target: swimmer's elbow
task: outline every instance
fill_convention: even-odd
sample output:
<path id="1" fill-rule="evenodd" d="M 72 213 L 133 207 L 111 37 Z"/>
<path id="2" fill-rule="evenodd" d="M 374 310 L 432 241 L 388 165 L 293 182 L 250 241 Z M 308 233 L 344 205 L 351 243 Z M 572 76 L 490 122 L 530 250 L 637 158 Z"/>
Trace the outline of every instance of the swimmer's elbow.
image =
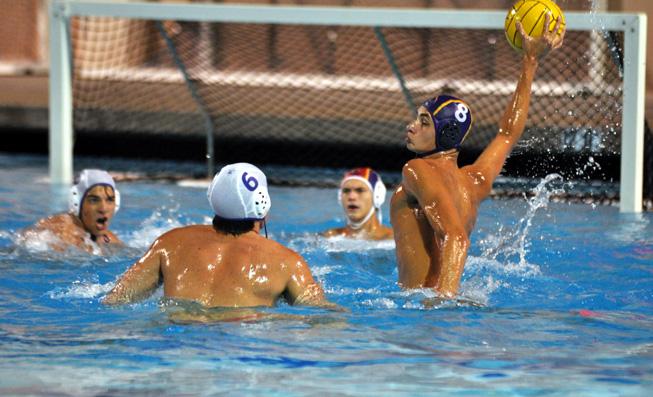
<path id="1" fill-rule="evenodd" d="M 471 244 L 470 239 L 466 232 L 464 230 L 456 228 L 456 230 L 452 230 L 450 229 L 444 233 L 441 237 L 443 246 L 448 246 L 453 248 L 458 251 L 462 251 L 466 252 L 469 248 Z"/>
<path id="2" fill-rule="evenodd" d="M 468 234 L 461 230 L 451 234 L 450 238 L 451 238 L 453 243 L 458 247 L 465 250 L 465 251 L 469 248 L 470 244 L 470 240 Z"/>

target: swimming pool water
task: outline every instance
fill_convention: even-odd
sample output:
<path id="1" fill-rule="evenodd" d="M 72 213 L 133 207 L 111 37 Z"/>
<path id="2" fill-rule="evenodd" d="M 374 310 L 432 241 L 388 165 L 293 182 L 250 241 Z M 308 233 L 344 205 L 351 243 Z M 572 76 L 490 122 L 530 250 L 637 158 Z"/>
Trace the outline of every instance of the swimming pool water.
<path id="1" fill-rule="evenodd" d="M 37 240 L 17 240 L 16 233 L 39 218 L 65 209 L 67 190 L 47 185 L 47 159 L 0 156 L 0 375 L 0 395 L 42 396 L 181 395 L 501 395 L 648 396 L 653 387 L 653 215 L 620 215 L 618 208 L 548 202 L 549 187 L 543 187 L 533 199 L 489 200 L 482 205 L 460 292 L 470 303 L 425 304 L 432 295 L 426 290 L 402 291 L 396 284 L 397 275 L 392 241 L 376 243 L 316 237 L 318 232 L 343 222 L 333 189 L 271 187 L 272 207 L 268 224 L 270 236 L 302 253 L 331 300 L 348 310 L 343 313 L 281 304 L 264 312 L 294 316 L 253 322 L 180 323 L 173 320 L 175 312 L 201 310 L 162 300 L 160 292 L 139 304 L 107 308 L 99 303 L 119 275 L 142 254 L 157 235 L 173 227 L 209 221 L 210 209 L 203 189 L 182 187 L 167 183 L 141 182 L 119 183 L 124 203 L 112 226 L 129 247 L 106 257 L 75 252 L 52 254 Z"/>

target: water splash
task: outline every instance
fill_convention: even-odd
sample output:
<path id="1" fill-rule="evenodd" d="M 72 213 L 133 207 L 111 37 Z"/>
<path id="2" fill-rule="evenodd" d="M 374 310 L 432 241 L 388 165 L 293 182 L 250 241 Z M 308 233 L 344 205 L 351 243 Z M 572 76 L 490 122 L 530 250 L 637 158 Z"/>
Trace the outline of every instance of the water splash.
<path id="1" fill-rule="evenodd" d="M 292 238 L 289 242 L 288 246 L 293 249 L 305 253 L 312 252 L 317 250 L 330 253 L 347 252 L 363 252 L 375 250 L 395 250 L 395 243 L 392 239 L 376 241 L 354 239 L 342 236 L 324 237 L 313 234 L 305 234 L 298 237 Z"/>
<path id="2" fill-rule="evenodd" d="M 73 282 L 71 286 L 65 287 L 59 287 L 49 292 L 48 295 L 51 299 L 71 299 L 69 298 L 80 299 L 95 298 L 103 295 L 109 292 L 114 287 L 114 282 L 109 282 L 104 284 L 100 284 L 96 276 L 89 280 L 77 280 Z"/>
<path id="3" fill-rule="evenodd" d="M 324 265 L 322 266 L 315 266 L 312 268 L 312 272 L 313 276 L 320 278 L 342 268 L 341 266 L 337 265 Z"/>
<path id="4" fill-rule="evenodd" d="M 526 257 L 530 244 L 528 237 L 532 224 L 533 219 L 537 211 L 547 207 L 552 195 L 560 194 L 564 192 L 563 186 L 554 186 L 554 182 L 562 182 L 563 178 L 558 174 L 550 174 L 540 181 L 540 183 L 532 190 L 533 196 L 527 199 L 528 209 L 527 213 L 519 221 L 516 225 L 511 228 L 501 225 L 497 233 L 480 242 L 488 247 L 483 250 L 482 258 L 500 263 L 506 263 L 504 267 L 506 271 L 522 272 L 526 274 L 539 274 L 539 267 L 528 263 Z M 518 263 L 511 262 L 510 258 L 519 257 Z"/>
<path id="5" fill-rule="evenodd" d="M 12 241 L 13 234 L 8 231 L 0 230 L 0 239 L 4 239 Z"/>
<path id="6" fill-rule="evenodd" d="M 334 236 L 336 237 L 323 238 L 320 243 L 323 249 L 327 252 L 342 252 L 376 250 L 395 250 L 395 243 L 393 239 L 387 240 L 376 241 L 353 239 L 342 236 Z"/>
<path id="7" fill-rule="evenodd" d="M 50 230 L 28 230 L 16 234 L 12 237 L 14 245 L 18 249 L 23 249 L 32 254 L 41 254 L 43 253 L 52 254 L 56 257 L 58 252 L 72 254 L 73 256 L 81 252 L 85 253 L 88 252 L 92 255 L 102 255 L 102 249 L 87 235 L 83 237 L 83 244 L 81 248 L 68 243 L 59 238 L 60 237 Z"/>
<path id="8" fill-rule="evenodd" d="M 154 241 L 157 237 L 170 230 L 182 226 L 189 223 L 187 220 L 183 219 L 179 212 L 179 204 L 170 207 L 164 206 L 157 208 L 147 219 L 142 222 L 141 226 L 131 233 L 125 241 L 130 246 L 134 248 L 148 248 Z"/>

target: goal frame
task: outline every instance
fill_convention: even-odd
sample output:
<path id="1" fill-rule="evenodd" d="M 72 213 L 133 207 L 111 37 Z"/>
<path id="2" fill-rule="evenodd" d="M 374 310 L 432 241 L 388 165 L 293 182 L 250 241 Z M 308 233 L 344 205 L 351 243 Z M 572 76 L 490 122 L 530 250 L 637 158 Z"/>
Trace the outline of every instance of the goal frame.
<path id="1" fill-rule="evenodd" d="M 69 25 L 71 17 L 84 16 L 112 17 L 134 19 L 265 24 L 284 24 L 424 28 L 503 29 L 506 12 L 494 10 L 467 10 L 357 7 L 336 7 L 192 3 L 188 4 L 131 2 L 104 0 L 50 0 L 49 9 L 50 70 L 49 89 L 49 171 L 51 184 L 71 184 L 73 179 L 73 134 L 72 55 Z M 624 50 L 620 169 L 620 211 L 626 213 L 641 213 L 643 198 L 646 42 L 647 16 L 642 13 L 591 13 L 565 12 L 567 31 L 594 31 L 598 25 L 602 30 L 624 32 Z"/>

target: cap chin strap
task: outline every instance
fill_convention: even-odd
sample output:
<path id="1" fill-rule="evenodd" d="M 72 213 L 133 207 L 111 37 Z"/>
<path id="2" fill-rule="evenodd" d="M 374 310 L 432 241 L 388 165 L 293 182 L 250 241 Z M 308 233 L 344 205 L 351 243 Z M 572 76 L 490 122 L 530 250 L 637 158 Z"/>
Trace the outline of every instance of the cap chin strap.
<path id="1" fill-rule="evenodd" d="M 421 153 L 417 153 L 416 156 L 420 158 L 423 158 L 431 155 L 437 153 L 444 151 L 444 149 L 435 148 L 435 149 L 425 152 Z"/>
<path id="2" fill-rule="evenodd" d="M 416 154 L 416 157 L 421 158 L 427 157 L 434 154 L 441 153 L 443 154 L 452 153 L 459 150 L 455 148 L 447 149 L 439 149 L 438 148 L 425 152 Z"/>
<path id="3" fill-rule="evenodd" d="M 372 207 L 366 216 L 360 221 L 359 222 L 351 221 L 349 217 L 347 217 L 347 222 L 348 226 L 355 230 L 359 229 L 373 216 L 376 209 L 376 208 Z"/>

